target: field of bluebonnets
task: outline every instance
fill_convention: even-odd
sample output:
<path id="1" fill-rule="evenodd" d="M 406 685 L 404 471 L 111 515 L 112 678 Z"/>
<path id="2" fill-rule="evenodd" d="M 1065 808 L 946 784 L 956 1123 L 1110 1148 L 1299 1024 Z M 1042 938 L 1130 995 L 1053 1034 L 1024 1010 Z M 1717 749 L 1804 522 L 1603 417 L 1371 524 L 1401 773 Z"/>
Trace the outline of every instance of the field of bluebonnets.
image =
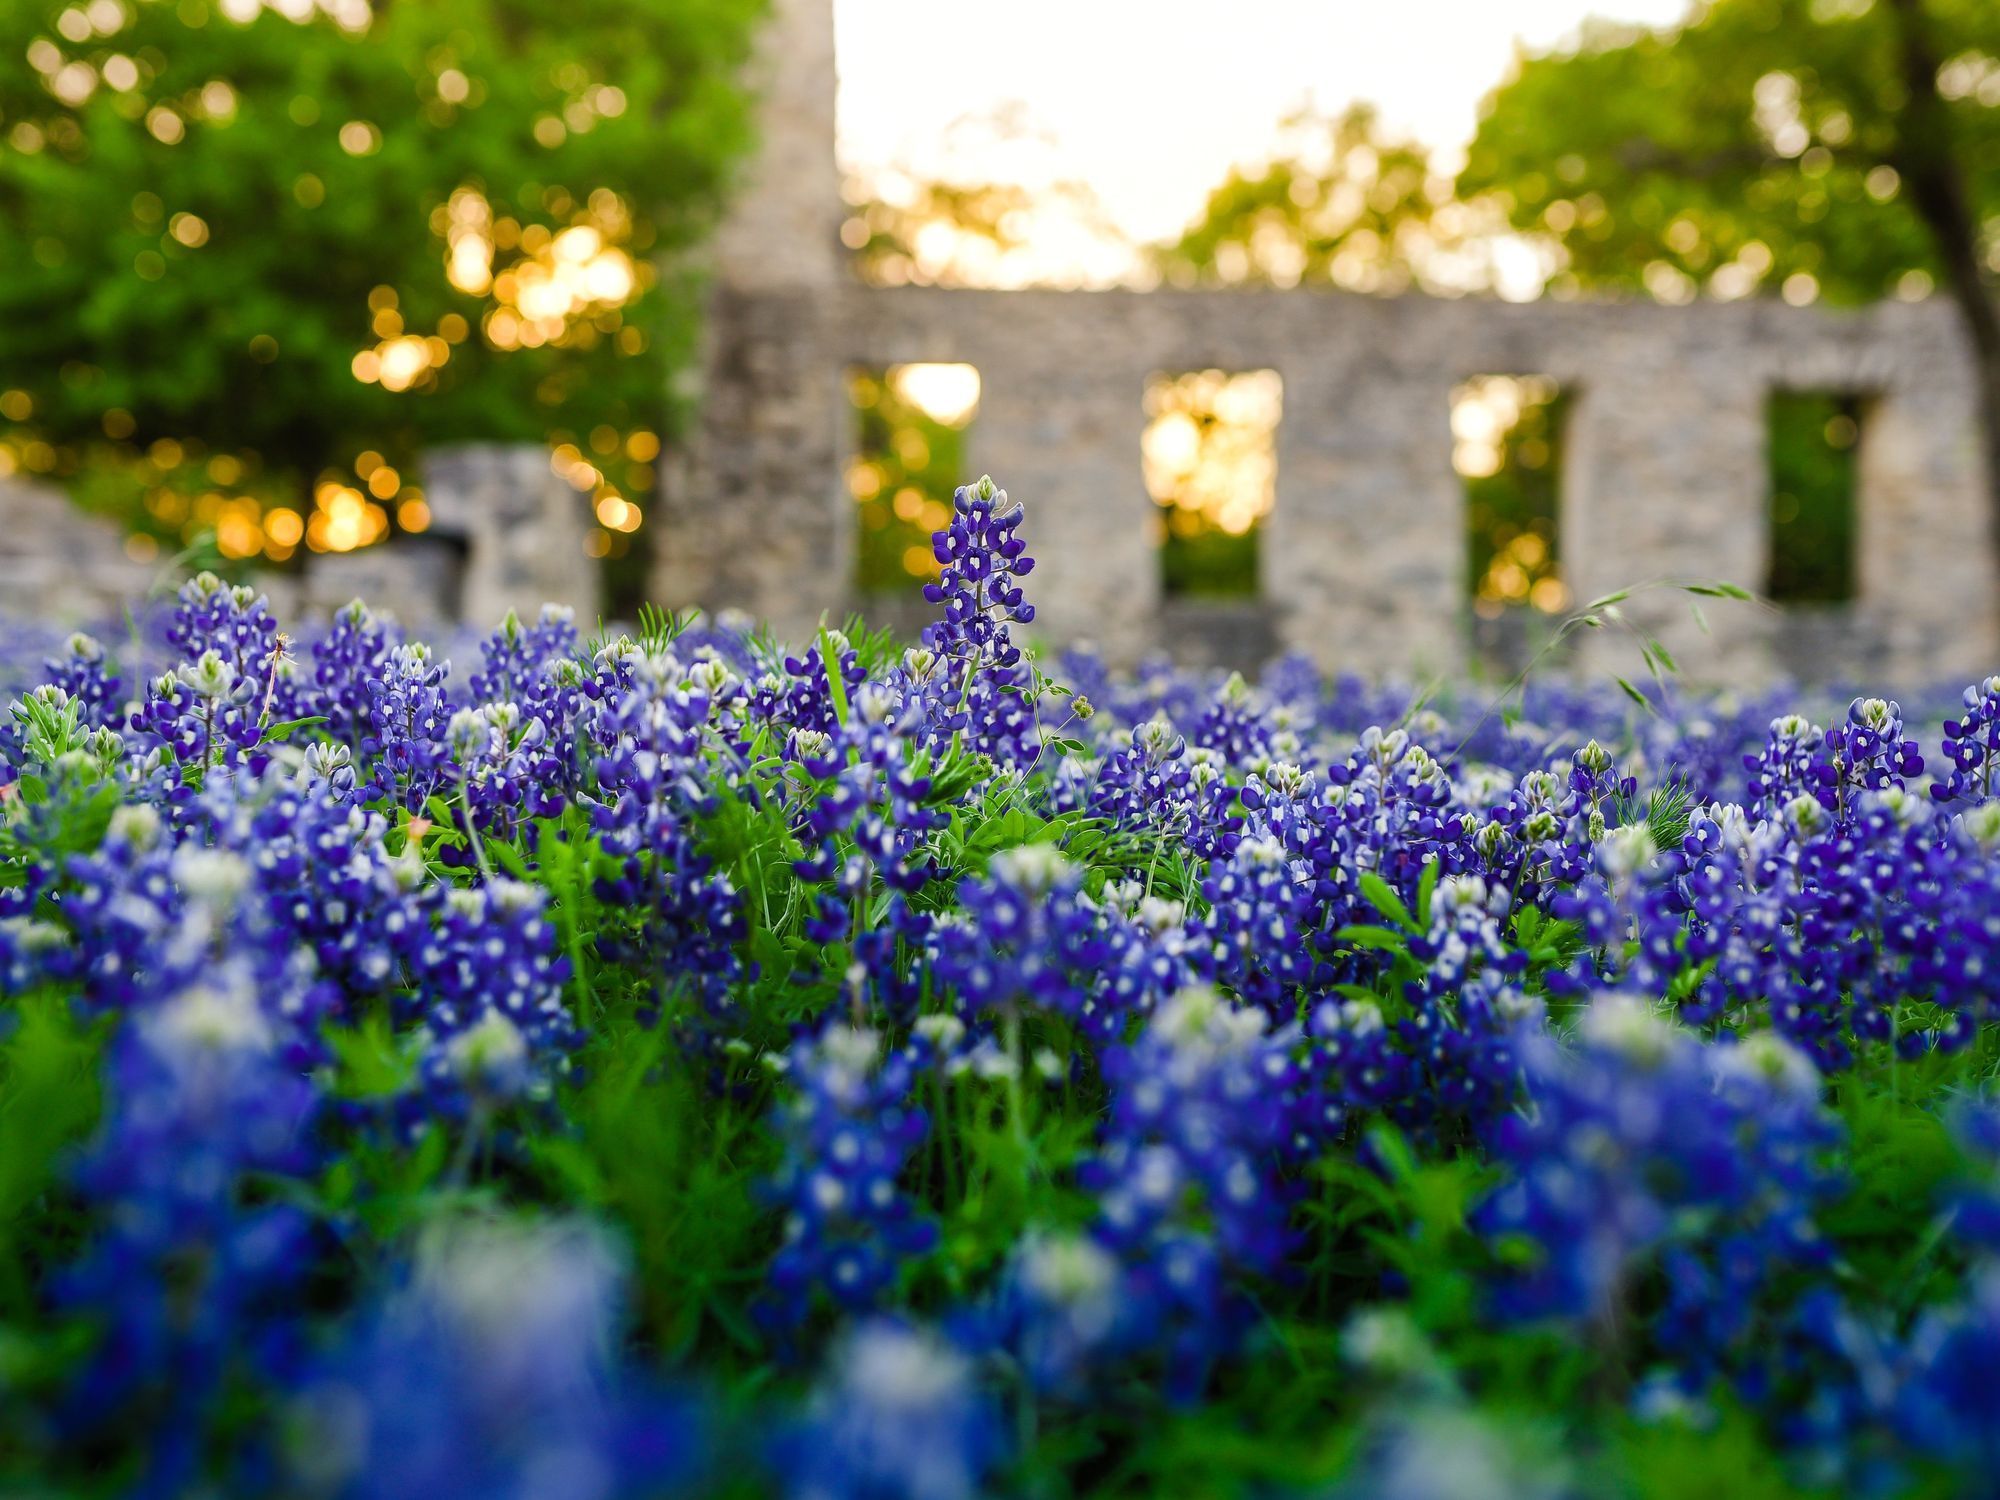
<path id="1" fill-rule="evenodd" d="M 9 1492 L 445 1497 L 1343 1494 L 1380 1497 L 1993 1493 L 2000 1447 L 2000 1121 L 1988 1000 L 2000 971 L 2000 676 L 1925 721 L 1871 697 L 1816 722 L 1783 702 L 1691 697 L 1656 679 L 1430 704 L 1280 660 L 1256 685 L 1023 654 L 1031 581 L 1020 512 L 986 482 L 959 493 L 922 644 L 833 628 L 787 649 L 723 623 L 649 615 L 639 635 L 593 640 L 553 611 L 445 657 L 357 603 L 314 639 L 290 641 L 255 594 L 198 576 L 162 616 L 13 658 L 0 839 L 0 1473 Z"/>

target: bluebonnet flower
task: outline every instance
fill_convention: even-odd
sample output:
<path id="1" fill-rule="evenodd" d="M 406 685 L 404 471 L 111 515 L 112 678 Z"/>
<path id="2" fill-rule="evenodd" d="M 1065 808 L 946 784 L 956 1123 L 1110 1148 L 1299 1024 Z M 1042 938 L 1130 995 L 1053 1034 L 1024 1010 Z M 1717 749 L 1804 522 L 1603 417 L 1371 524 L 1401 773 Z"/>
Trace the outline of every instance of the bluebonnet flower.
<path id="1" fill-rule="evenodd" d="M 1033 563 L 1018 532 L 1025 512 L 984 476 L 977 484 L 958 488 L 953 497 L 954 519 L 934 540 L 934 553 L 943 571 L 936 582 L 924 586 L 927 601 L 945 607 L 939 632 L 925 643 L 956 662 L 967 651 L 972 660 L 1006 669 L 1019 659 L 1007 626 L 1032 622 L 1035 611 L 1025 601 L 1017 580 L 1032 572 Z"/>
<path id="2" fill-rule="evenodd" d="M 987 879 L 966 881 L 960 890 L 960 913 L 935 925 L 932 966 L 939 989 L 953 1001 L 964 1017 L 1018 1016 L 1023 1007 L 1058 1014 L 1095 1036 L 1115 1035 L 1126 1018 L 1096 1000 L 1096 979 L 1105 955 L 1100 911 L 1083 897 L 1081 871 L 1051 845 L 1026 845 L 995 855 Z"/>
<path id="3" fill-rule="evenodd" d="M 1147 893 L 1143 882 L 1132 880 L 1108 882 L 1096 904 L 1104 915 L 1100 927 L 1103 956 L 1098 988 L 1106 1013 L 1121 1019 L 1150 1012 L 1161 1002 L 1195 982 L 1213 977 L 1214 965 L 1197 926 L 1190 923 L 1183 903 Z"/>
<path id="4" fill-rule="evenodd" d="M 625 913 L 632 931 L 599 933 L 599 949 L 607 958 L 632 962 L 689 986 L 699 1006 L 716 1016 L 726 1008 L 731 984 L 742 972 L 735 948 L 746 932 L 739 894 L 698 845 L 696 819 L 713 806 L 714 756 L 733 763 L 734 748 L 719 748 L 746 693 L 739 677 L 713 658 L 686 666 L 674 655 L 649 655 L 636 649 L 623 653 L 615 667 L 625 686 L 617 689 L 600 677 L 600 700 L 590 737 L 597 748 L 595 793 L 585 798 L 595 832 L 614 866 L 596 882 L 598 899 Z"/>
<path id="5" fill-rule="evenodd" d="M 1985 1253 L 2000 1256 L 2000 1101 L 1990 1096 L 1960 1101 L 1949 1116 L 1952 1131 L 1966 1168 L 1965 1179 L 1951 1194 L 1952 1230 L 1957 1238 Z"/>
<path id="6" fill-rule="evenodd" d="M 936 658 L 936 669 L 923 682 L 926 716 L 936 741 L 962 734 L 969 744 L 1004 763 L 1028 764 L 1039 751 L 1031 700 L 1037 689 L 1034 673 L 1011 636 L 1011 625 L 1031 623 L 1036 614 L 1019 583 L 1035 566 L 1018 531 L 1025 512 L 986 476 L 955 491 L 951 524 L 933 537 L 933 551 L 942 571 L 936 582 L 925 585 L 925 599 L 944 608 L 941 619 L 925 631 L 921 644 Z"/>
<path id="7" fill-rule="evenodd" d="M 1793 798 L 1802 795 L 1819 796 L 1833 792 L 1834 776 L 1824 730 L 1800 714 L 1787 714 L 1772 720 L 1765 746 L 1759 754 L 1745 757 L 1745 765 L 1750 774 L 1746 792 L 1750 810 L 1762 815 L 1774 814 Z"/>
<path id="8" fill-rule="evenodd" d="M 561 606 L 543 605 L 533 625 L 524 625 L 513 610 L 481 646 L 481 666 L 467 681 L 473 703 L 526 702 L 534 698 L 545 680 L 545 668 L 552 662 L 573 655 L 578 643 L 573 611 Z"/>
<path id="9" fill-rule="evenodd" d="M 462 1100 L 466 1094 L 512 1096 L 532 1082 L 544 1087 L 569 1066 L 569 1055 L 582 1039 L 563 996 L 570 962 L 556 952 L 555 930 L 544 914 L 547 894 L 537 887 L 502 877 L 474 887 L 447 889 L 438 908 L 438 921 L 412 948 L 415 988 L 403 1004 L 409 1019 L 421 1026 L 429 1041 L 422 1063 L 425 1078 L 442 1101 Z"/>
<path id="10" fill-rule="evenodd" d="M 1279 838 L 1265 832 L 1254 832 L 1240 840 L 1226 860 L 1212 861 L 1201 888 L 1210 910 L 1199 928 L 1211 954 L 1216 979 L 1276 1017 L 1296 1013 L 1296 996 L 1318 970 L 1310 944 L 1323 924 L 1305 859 L 1293 857 Z"/>
<path id="11" fill-rule="evenodd" d="M 173 670 L 155 679 L 129 726 L 141 736 L 141 750 L 157 745 L 170 751 L 178 763 L 207 766 L 245 764 L 258 771 L 269 757 L 258 750 L 264 726 L 301 717 L 302 700 L 296 665 L 265 599 L 248 586 L 230 586 L 204 572 L 182 587 L 166 636 L 181 658 Z"/>
<path id="12" fill-rule="evenodd" d="M 341 997 L 320 975 L 314 958 L 261 883 L 258 860 L 237 851 L 254 842 L 255 810 L 269 789 L 263 782 L 223 782 L 186 804 L 211 843 L 191 838 L 176 845 L 166 821 L 147 803 L 122 808 L 112 817 L 105 841 L 95 853 L 70 860 L 58 917 L 73 932 L 83 961 L 76 975 L 86 1005 L 116 1012 L 143 1010 L 160 997 L 228 973 L 257 1000 L 284 1061 L 301 1069 L 324 1058 L 321 1024 L 339 1009 Z"/>
<path id="13" fill-rule="evenodd" d="M 1144 1326 L 1143 1310 L 1129 1293 L 1120 1261 L 1097 1239 L 1086 1234 L 1036 1231 L 1018 1245 L 991 1300 L 961 1317 L 962 1337 L 976 1350 L 1001 1352 L 1018 1369 L 1034 1394 L 1073 1400 L 1086 1399 L 1097 1376 L 1117 1357 L 1143 1344 L 1150 1331 Z"/>
<path id="14" fill-rule="evenodd" d="M 893 1286 L 906 1259 L 930 1249 L 937 1232 L 898 1181 L 925 1139 L 928 1123 L 924 1111 L 909 1102 L 916 1072 L 908 1054 L 885 1050 L 876 1032 L 835 1024 L 792 1048 L 788 1071 L 795 1092 L 781 1120 L 786 1160 L 770 1191 L 784 1209 L 784 1242 L 771 1266 L 761 1313 L 770 1326 L 787 1331 L 802 1325 L 821 1296 L 849 1312 L 874 1308 Z"/>
<path id="15" fill-rule="evenodd" d="M 618 1359 L 624 1268 L 601 1232 L 585 1224 L 454 1224 L 429 1233 L 407 1278 L 358 1314 L 338 1344 L 306 1368 L 298 1379 L 287 1468 L 297 1492 L 312 1496 L 407 1500 L 476 1495 L 501 1500 L 612 1500 L 688 1492 L 710 1458 L 700 1411 L 691 1401 L 663 1391 Z"/>
<path id="16" fill-rule="evenodd" d="M 1901 705 L 1878 697 L 1856 698 L 1849 706 L 1845 722 L 1827 735 L 1826 748 L 1832 759 L 1834 811 L 1847 812 L 1857 792 L 1904 788 L 1909 780 L 1922 774 L 1925 764 L 1914 739 L 1905 737 Z"/>
<path id="17" fill-rule="evenodd" d="M 1193 742 L 1199 747 L 1217 752 L 1228 765 L 1254 765 L 1269 752 L 1271 728 L 1256 705 L 1252 691 L 1241 674 L 1232 673 L 1195 723 Z"/>
<path id="18" fill-rule="evenodd" d="M 1931 787 L 1931 795 L 1939 801 L 1989 798 L 1994 792 L 1994 769 L 2000 762 L 2000 675 L 1994 675 L 1966 688 L 1962 695 L 1963 716 L 1945 720 L 1942 751 L 1952 769 Z"/>
<path id="19" fill-rule="evenodd" d="M 359 747 L 373 770 L 369 780 L 375 793 L 412 812 L 420 811 L 446 784 L 450 755 L 445 733 L 452 715 L 445 686 L 449 665 L 436 661 L 427 645 L 407 644 L 392 648 L 375 673 L 366 678 L 366 732 Z"/>
<path id="20" fill-rule="evenodd" d="M 830 652 L 840 678 L 843 692 L 850 700 L 867 678 L 857 653 L 843 632 L 826 628 L 821 639 L 801 655 L 784 657 L 785 678 L 769 677 L 760 691 L 759 715 L 792 730 L 831 735 L 840 728 L 828 663 L 822 652 Z"/>
<path id="21" fill-rule="evenodd" d="M 907 904 L 934 872 L 927 839 L 950 821 L 945 810 L 929 805 L 932 787 L 930 752 L 917 742 L 921 710 L 893 683 L 866 683 L 855 690 L 847 722 L 831 734 L 800 731 L 793 735 L 787 752 L 813 780 L 798 796 L 797 827 L 804 855 L 793 867 L 801 878 L 824 885 L 807 931 L 820 943 L 854 942 L 854 957 L 896 1011 L 907 1012 L 920 997 L 918 985 L 897 982 L 893 945 L 898 935 L 921 945 L 923 930 Z M 884 920 L 870 928 L 867 915 L 879 894 L 889 898 Z"/>
<path id="22" fill-rule="evenodd" d="M 34 691 L 59 694 L 63 702 L 74 706 L 75 722 L 80 731 L 117 727 L 120 716 L 117 696 L 122 685 L 102 647 L 93 636 L 78 631 L 68 636 L 59 651 L 44 659 L 40 681 Z M 0 784 L 12 783 L 26 766 L 24 728 L 19 714 L 10 711 L 0 722 Z"/>
<path id="23" fill-rule="evenodd" d="M 1767 1032 L 1738 1043 L 1705 1045 L 1632 998 L 1607 994 L 1584 1012 L 1580 1051 L 1568 1056 L 1551 1040 L 1531 1044 L 1528 1055 L 1533 1114 L 1502 1121 L 1495 1143 L 1514 1175 L 1485 1201 L 1475 1219 L 1486 1235 L 1525 1246 L 1530 1258 L 1502 1277 L 1495 1291 L 1503 1315 L 1573 1319 L 1615 1346 L 1643 1275 L 1663 1267 L 1672 1293 L 1654 1337 L 1693 1387 L 1743 1353 L 1762 1297 L 1786 1270 L 1814 1264 L 1827 1253 L 1812 1216 L 1837 1183 L 1823 1159 L 1839 1133 L 1819 1102 L 1819 1074 L 1804 1056 Z"/>
<path id="24" fill-rule="evenodd" d="M 1262 1011 L 1232 1006 L 1213 990 L 1196 987 L 1182 992 L 1159 1010 L 1135 1044 L 1108 1049 L 1101 1060 L 1112 1099 L 1100 1149 L 1080 1175 L 1099 1203 L 1093 1234 L 1122 1264 L 1132 1316 L 1166 1364 L 1169 1391 L 1183 1398 L 1199 1393 L 1215 1360 L 1230 1350 L 1248 1322 L 1243 1280 L 1277 1274 L 1289 1243 L 1287 1189 L 1274 1173 L 1278 1149 L 1287 1138 L 1297 1074 L 1295 1029 L 1270 1032 Z"/>
<path id="25" fill-rule="evenodd" d="M 1293 1150 L 1302 1156 L 1338 1137 L 1354 1120 L 1386 1116 L 1422 1141 L 1481 1139 L 1517 1097 L 1522 1084 L 1525 1051 L 1540 1033 L 1542 1005 L 1511 981 L 1507 966 L 1484 970 L 1452 991 L 1413 985 L 1406 1009 L 1391 1018 L 1377 999 L 1357 998 L 1320 1001 L 1307 1022 L 1310 1111 L 1301 1119 Z"/>
<path id="26" fill-rule="evenodd" d="M 834 1348 L 827 1372 L 777 1449 L 780 1476 L 786 1500 L 973 1500 L 985 1491 L 985 1479 L 1005 1453 L 997 1406 L 977 1389 L 970 1360 L 933 1334 L 894 1322 L 878 1320 L 859 1324 Z"/>
<path id="27" fill-rule="evenodd" d="M 282 1066 L 272 1028 L 242 972 L 219 974 L 161 998 L 121 1032 L 111 1051 L 107 1118 L 78 1170 L 77 1184 L 98 1221 L 80 1259 L 59 1277 L 58 1297 L 96 1324 L 95 1342 L 59 1415 L 66 1431 L 130 1443 L 142 1459 L 133 1492 L 165 1496 L 190 1492 L 201 1478 L 213 1405 L 232 1376 L 257 1374 L 268 1326 L 287 1312 L 311 1263 L 304 1213 L 280 1202 L 253 1203 L 246 1188 L 258 1174 L 300 1175 L 313 1163 L 307 1133 L 317 1099 L 306 1079 Z"/>
<path id="28" fill-rule="evenodd" d="M 381 678 L 386 658 L 395 645 L 388 627 L 358 598 L 335 613 L 331 629 L 311 646 L 312 668 L 307 700 L 313 714 L 326 718 L 325 735 L 353 750 L 362 750 L 370 728 L 375 683 Z"/>

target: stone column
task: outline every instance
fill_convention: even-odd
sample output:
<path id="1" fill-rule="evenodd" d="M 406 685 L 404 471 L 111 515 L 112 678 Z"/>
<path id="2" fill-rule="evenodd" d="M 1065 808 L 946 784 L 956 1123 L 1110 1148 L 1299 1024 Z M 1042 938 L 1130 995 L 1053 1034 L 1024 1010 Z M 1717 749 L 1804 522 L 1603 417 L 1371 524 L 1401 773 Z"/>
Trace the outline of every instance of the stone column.
<path id="1" fill-rule="evenodd" d="M 1559 531 L 1564 574 L 1578 608 L 1603 595 L 1665 580 L 1731 583 L 1755 591 L 1768 574 L 1766 422 L 1766 381 L 1739 350 L 1688 350 L 1656 336 L 1624 344 L 1606 321 L 1603 345 L 1582 374 L 1569 417 Z M 1767 622 L 1752 605 L 1693 597 L 1676 587 L 1643 588 L 1615 607 L 1661 639 L 1682 671 L 1693 679 L 1753 680 L 1768 671 L 1763 644 Z M 1581 638 L 1585 664 L 1638 681 L 1648 675 L 1638 642 L 1626 632 L 1609 626 Z"/>
<path id="2" fill-rule="evenodd" d="M 52 623 L 101 629 L 118 619 L 123 609 L 140 605 L 155 577 L 155 566 L 134 561 L 126 554 L 122 529 L 109 519 L 82 511 L 60 487 L 19 476 L 0 477 L 0 613 Z"/>
<path id="3" fill-rule="evenodd" d="M 1979 445 L 1978 413 L 1967 385 L 1889 389 L 1864 405 L 1857 469 L 1857 555 L 1860 613 L 1871 622 L 1881 647 L 1882 689 L 1904 690 L 1973 678 L 2000 669 L 1995 654 L 1995 561 Z"/>
<path id="4" fill-rule="evenodd" d="M 750 76 L 760 98 L 760 150 L 746 166 L 728 216 L 709 249 L 713 289 L 705 330 L 700 411 L 684 462 L 667 472 L 654 527 L 653 598 L 666 607 L 740 607 L 767 621 L 786 639 L 810 630 L 822 610 L 838 611 L 846 590 L 849 552 L 840 471 L 847 417 L 838 350 L 847 272 L 838 238 L 842 213 L 834 161 L 835 60 L 831 0 L 775 0 Z"/>
<path id="5" fill-rule="evenodd" d="M 1424 674 L 1453 671 L 1461 663 L 1465 553 L 1462 488 L 1451 466 L 1450 375 L 1399 369 L 1383 353 L 1293 359 L 1283 367 L 1284 412 L 1279 434 L 1277 497 L 1264 542 L 1265 589 L 1279 612 L 1279 635 L 1285 647 L 1303 650 L 1326 670 Z"/>
<path id="6" fill-rule="evenodd" d="M 1145 369 L 1114 344 L 1098 348 L 1095 359 L 1082 349 L 1040 371 L 987 380 L 972 432 L 974 457 L 1028 510 L 1024 533 L 1038 565 L 1024 585 L 1038 612 L 1034 633 L 1051 642 L 1095 644 L 1114 660 L 1128 662 L 1157 644 L 1160 566 L 1152 527 L 1155 507 L 1145 492 L 1140 462 Z"/>
<path id="7" fill-rule="evenodd" d="M 547 602 L 574 609 L 580 630 L 594 630 L 602 607 L 598 564 L 583 551 L 592 522 L 588 498 L 554 473 L 545 447 L 525 444 L 473 444 L 435 449 L 425 460 L 425 492 L 432 514 L 431 538 L 458 542 L 464 549 L 458 601 L 458 616 L 477 629 L 491 628 L 512 608 L 529 619 Z M 395 599 L 370 599 L 395 609 Z"/>

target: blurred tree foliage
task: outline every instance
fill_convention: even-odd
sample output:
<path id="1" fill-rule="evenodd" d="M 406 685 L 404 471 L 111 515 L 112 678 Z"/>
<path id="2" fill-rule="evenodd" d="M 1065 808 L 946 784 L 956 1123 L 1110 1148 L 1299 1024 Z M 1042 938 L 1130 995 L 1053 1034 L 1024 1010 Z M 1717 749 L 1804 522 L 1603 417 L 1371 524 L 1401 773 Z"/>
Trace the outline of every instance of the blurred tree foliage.
<path id="1" fill-rule="evenodd" d="M 691 285 L 654 285 L 661 265 L 705 231 L 753 122 L 736 80 L 762 0 L 290 0 L 0 0 L 0 315 L 0 410 L 29 466 L 72 480 L 88 466 L 118 495 L 177 482 L 234 484 L 298 503 L 331 471 L 354 483 L 357 454 L 405 464 L 425 445 L 459 439 L 568 440 L 603 482 L 647 489 L 658 442 L 620 440 L 665 418 L 670 371 L 689 355 L 695 307 Z M 224 456 L 221 471 L 183 472 L 202 454 Z"/>
<path id="2" fill-rule="evenodd" d="M 971 113 L 952 121 L 937 143 L 939 163 L 930 167 L 907 161 L 851 173 L 842 186 L 851 210 L 840 231 L 861 277 L 876 285 L 1016 286 L 1031 284 L 1101 285 L 1123 276 L 1134 260 L 1133 247 L 1106 212 L 1091 188 L 1060 173 L 1053 138 L 1034 124 L 1024 106 L 1010 101 L 991 111 Z M 940 175 L 942 164 L 950 164 L 954 175 Z"/>
<path id="3" fill-rule="evenodd" d="M 1963 312 L 1979 363 L 1997 522 L 2000 527 L 2000 314 L 1993 283 L 2000 266 L 2000 7 L 1991 0 L 1711 0 L 1678 30 L 1657 33 L 1593 25 L 1574 51 L 1529 60 L 1491 99 L 1457 185 L 1462 195 L 1495 197 L 1516 229 L 1553 241 L 1565 261 L 1550 285 L 1555 294 L 1602 287 L 1641 289 L 1665 300 L 1685 301 L 1699 291 L 1733 297 L 1771 288 L 1800 303 L 1820 296 L 1846 303 L 1944 289 Z"/>
<path id="4" fill-rule="evenodd" d="M 1200 214 L 1178 240 L 1153 251 L 1161 275 L 1177 285 L 1257 283 L 1288 286 L 1317 281 L 1356 291 L 1455 290 L 1464 285 L 1480 247 L 1472 232 L 1481 215 L 1455 199 L 1451 180 L 1433 171 L 1426 146 L 1382 131 L 1372 105 L 1358 103 L 1336 115 L 1301 108 L 1284 119 L 1273 154 L 1260 165 L 1236 168 L 1209 195 Z"/>
<path id="5" fill-rule="evenodd" d="M 850 370 L 847 383 L 856 423 L 854 458 L 848 473 L 848 488 L 857 505 L 856 589 L 865 594 L 912 594 L 940 572 L 932 550 L 931 534 L 950 523 L 953 489 L 965 480 L 965 430 L 972 417 L 969 411 L 952 422 L 941 420 L 905 393 L 895 368 L 886 371 Z"/>
<path id="6" fill-rule="evenodd" d="M 1282 412 L 1282 380 L 1275 370 L 1228 372 L 1210 369 L 1181 373 L 1157 373 L 1148 380 L 1142 407 L 1148 420 L 1140 442 L 1142 478 L 1156 507 L 1162 592 L 1169 597 L 1255 597 L 1260 590 L 1262 527 L 1275 499 L 1277 431 Z"/>
<path id="7" fill-rule="evenodd" d="M 1766 592 L 1776 601 L 1790 603 L 1834 603 L 1856 597 L 1856 461 L 1862 415 L 1860 399 L 1848 394 L 1781 391 L 1772 395 L 1768 419 L 1772 550 Z"/>
<path id="8" fill-rule="evenodd" d="M 1498 375 L 1478 378 L 1461 391 L 1460 398 L 1497 407 L 1502 420 L 1486 442 L 1459 441 L 1454 452 L 1466 489 L 1468 594 L 1482 610 L 1529 603 L 1550 614 L 1563 612 L 1571 598 L 1560 582 L 1560 486 L 1568 396 L 1547 377 Z"/>

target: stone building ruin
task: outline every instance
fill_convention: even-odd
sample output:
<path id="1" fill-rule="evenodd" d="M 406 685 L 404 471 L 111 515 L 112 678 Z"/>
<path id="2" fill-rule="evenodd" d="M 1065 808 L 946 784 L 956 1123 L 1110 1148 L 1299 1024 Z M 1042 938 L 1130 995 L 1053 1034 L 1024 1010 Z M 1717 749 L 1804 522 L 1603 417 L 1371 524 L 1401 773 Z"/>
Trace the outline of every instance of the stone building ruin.
<path id="1" fill-rule="evenodd" d="M 1761 591 L 1770 563 L 1766 406 L 1774 390 L 1828 391 L 1859 399 L 1853 599 L 1805 610 L 1714 604 L 1696 621 L 1684 596 L 1648 592 L 1622 606 L 1655 624 L 1687 672 L 1742 681 L 1786 675 L 1910 684 L 1993 669 L 1999 641 L 1970 355 L 1953 309 L 1943 300 L 1836 311 L 1756 299 L 1672 307 L 1637 301 L 1511 303 L 1312 290 L 986 291 L 864 285 L 846 262 L 834 155 L 835 77 L 831 0 L 777 0 L 762 56 L 764 146 L 716 243 L 701 416 L 689 451 L 663 496 L 653 596 L 665 601 L 745 608 L 793 636 L 853 606 L 854 503 L 842 485 L 853 432 L 844 371 L 945 361 L 977 367 L 983 396 L 968 437 L 971 475 L 989 469 L 1028 509 L 1039 631 L 1047 640 L 1089 639 L 1125 661 L 1160 645 L 1197 660 L 1298 647 L 1332 669 L 1452 672 L 1467 661 L 1464 489 L 1451 461 L 1450 392 L 1465 379 L 1498 373 L 1552 376 L 1568 394 L 1559 518 L 1564 576 L 1577 600 L 1657 579 L 1723 580 Z M 1149 375 L 1205 369 L 1278 371 L 1284 385 L 1274 509 L 1261 528 L 1260 598 L 1200 605 L 1164 596 L 1139 451 L 1142 394 Z"/>

